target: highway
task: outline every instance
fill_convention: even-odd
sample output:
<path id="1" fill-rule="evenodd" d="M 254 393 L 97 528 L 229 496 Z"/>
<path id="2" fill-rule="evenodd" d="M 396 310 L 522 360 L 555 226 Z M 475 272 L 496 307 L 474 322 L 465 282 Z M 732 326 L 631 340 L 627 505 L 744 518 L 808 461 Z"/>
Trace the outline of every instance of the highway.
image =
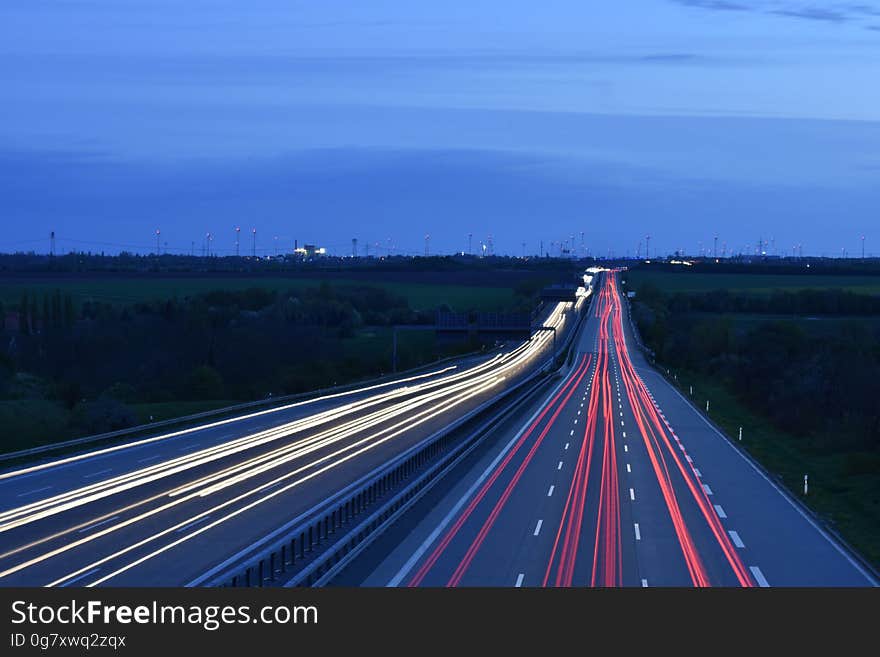
<path id="1" fill-rule="evenodd" d="M 578 341 L 576 358 L 552 388 L 533 402 L 519 421 L 499 430 L 492 447 L 463 465 L 447 488 L 413 512 L 417 514 L 386 538 L 363 565 L 353 564 L 342 583 L 367 586 L 658 587 L 877 586 L 871 573 L 719 432 L 679 392 L 648 364 L 634 342 L 616 271 L 605 276 Z"/>
<path id="2" fill-rule="evenodd" d="M 121 444 L 0 471 L 0 585 L 78 586 L 179 586 L 193 583 L 217 564 L 256 543 L 292 518 L 305 514 L 335 493 L 531 374 L 550 359 L 554 333 L 545 330 L 490 357 L 464 361 L 393 381 Z M 571 326 L 584 298 L 554 305 L 543 323 L 561 333 Z"/>

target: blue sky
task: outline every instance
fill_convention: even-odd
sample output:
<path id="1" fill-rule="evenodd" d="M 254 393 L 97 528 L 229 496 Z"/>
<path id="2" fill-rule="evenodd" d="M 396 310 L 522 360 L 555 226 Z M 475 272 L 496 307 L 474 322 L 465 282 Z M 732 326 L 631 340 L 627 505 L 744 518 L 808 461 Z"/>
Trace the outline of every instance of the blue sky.
<path id="1" fill-rule="evenodd" d="M 806 253 L 858 253 L 863 233 L 869 250 L 880 251 L 880 2 L 816 2 L 731 0 L 634 0 L 624 3 L 481 1 L 450 3 L 232 0 L 5 0 L 0 6 L 0 98 L 0 209 L 5 223 L 0 249 L 47 249 L 49 230 L 56 230 L 62 248 L 150 250 L 158 226 L 170 250 L 199 251 L 206 231 L 215 234 L 214 250 L 234 249 L 234 226 L 256 227 L 263 252 L 308 240 L 348 254 L 352 239 L 421 253 L 426 232 L 436 253 L 465 248 L 469 232 L 477 243 L 492 234 L 498 251 L 517 254 L 584 232 L 592 253 L 634 252 L 647 233 L 653 249 L 697 251 L 715 236 L 737 252 L 772 239 L 780 253 L 801 242 Z"/>

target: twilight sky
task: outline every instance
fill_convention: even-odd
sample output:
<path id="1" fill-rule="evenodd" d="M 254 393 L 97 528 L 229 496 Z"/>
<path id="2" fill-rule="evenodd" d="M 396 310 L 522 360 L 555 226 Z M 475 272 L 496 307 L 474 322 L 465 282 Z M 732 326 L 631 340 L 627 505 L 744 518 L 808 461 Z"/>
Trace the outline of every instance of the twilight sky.
<path id="1" fill-rule="evenodd" d="M 880 1 L 638 0 L 616 2 L 489 0 L 431 3 L 408 0 L 320 0 L 4 0 L 0 5 L 0 180 L 1 250 L 47 250 L 49 230 L 56 230 L 61 249 L 154 251 L 157 226 L 169 251 L 200 252 L 207 231 L 214 233 L 213 251 L 234 251 L 234 226 L 242 226 L 242 251 L 250 251 L 250 228 L 257 227 L 257 249 L 291 248 L 293 241 L 317 242 L 340 254 L 351 253 L 351 239 L 403 252 L 422 253 L 429 232 L 432 252 L 459 251 L 492 235 L 499 253 L 533 252 L 584 231 L 591 253 L 633 253 L 650 233 L 652 250 L 697 252 L 719 235 L 719 249 L 753 250 L 760 238 L 783 254 L 802 242 L 804 253 L 859 255 L 864 234 L 868 252 L 880 254 Z"/>

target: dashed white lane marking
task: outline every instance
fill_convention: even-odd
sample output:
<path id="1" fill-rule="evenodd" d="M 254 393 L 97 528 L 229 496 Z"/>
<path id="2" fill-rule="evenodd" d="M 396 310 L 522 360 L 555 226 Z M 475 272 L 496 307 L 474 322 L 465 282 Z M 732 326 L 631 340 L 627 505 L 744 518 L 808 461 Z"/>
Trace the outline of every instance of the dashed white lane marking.
<path id="1" fill-rule="evenodd" d="M 627 452 L 628 452 L 628 446 L 626 445 L 624 445 L 624 451 Z"/>
<path id="2" fill-rule="evenodd" d="M 185 531 L 185 530 L 210 518 L 210 516 L 206 516 L 195 520 L 175 530 L 175 533 L 179 533 Z"/>
<path id="3" fill-rule="evenodd" d="M 553 485 L 552 484 L 549 488 L 547 495 L 548 497 L 552 496 L 553 493 L 555 489 L 555 486 Z"/>
<path id="4" fill-rule="evenodd" d="M 636 540 L 641 540 L 640 530 L 639 525 L 638 523 L 634 523 L 634 529 Z"/>
<path id="5" fill-rule="evenodd" d="M 573 428 L 570 432 L 570 436 L 573 436 L 574 432 Z"/>
<path id="6" fill-rule="evenodd" d="M 155 455 L 153 456 L 138 460 L 139 463 L 142 463 L 155 460 L 162 458 L 162 455 Z"/>
<path id="7" fill-rule="evenodd" d="M 524 577 L 524 573 L 519 573 L 516 580 L 515 587 L 520 588 L 522 585 Z"/>
<path id="8" fill-rule="evenodd" d="M 568 441 L 565 445 L 564 449 L 568 451 L 569 445 Z"/>
<path id="9" fill-rule="evenodd" d="M 744 548 L 745 546 L 743 542 L 737 532 L 733 530 L 729 530 L 728 532 L 734 544 L 738 548 Z"/>
<path id="10" fill-rule="evenodd" d="M 719 517 L 723 519 L 727 518 L 727 516 L 721 505 L 714 505 L 714 507 Z"/>
<path id="11" fill-rule="evenodd" d="M 83 533 L 92 529 L 108 523 L 119 518 L 119 516 L 117 515 L 111 518 L 89 525 L 79 530 L 78 533 Z"/>
<path id="12" fill-rule="evenodd" d="M 559 461 L 558 465 L 557 470 L 561 470 L 563 465 L 563 461 Z"/>
<path id="13" fill-rule="evenodd" d="M 702 486 L 706 494 L 710 496 L 714 494 L 713 493 L 709 485 L 704 483 Z"/>
<path id="14" fill-rule="evenodd" d="M 578 420 L 576 418 L 574 421 L 574 424 L 577 424 Z"/>
<path id="15" fill-rule="evenodd" d="M 644 578 L 641 579 L 641 584 L 643 588 L 647 588 L 649 586 L 648 584 L 648 580 Z"/>
<path id="16" fill-rule="evenodd" d="M 624 427 L 624 422 L 622 419 L 620 423 L 622 427 L 623 425 Z"/>
<path id="17" fill-rule="evenodd" d="M 688 463 L 692 463 L 692 460 L 690 456 L 686 454 L 685 453 L 685 458 Z"/>
<path id="18" fill-rule="evenodd" d="M 831 546 L 874 586 L 878 585 L 878 580 L 848 554 L 846 550 L 840 545 L 785 493 L 763 472 L 739 450 L 714 426 L 702 414 L 696 414 L 708 428 L 724 440 L 721 444 L 727 444 L 730 449 L 743 460 L 778 493 L 798 513 L 821 535 L 828 541 Z M 673 392 L 686 404 L 690 404 L 689 400 L 675 388 L 668 384 Z"/>
<path id="19" fill-rule="evenodd" d="M 84 573 L 76 577 L 65 582 L 62 586 L 68 586 L 87 577 L 100 570 L 100 567 L 97 567 Z"/>
<path id="20" fill-rule="evenodd" d="M 627 472 L 630 473 L 631 473 L 631 467 L 629 463 L 627 463 L 626 466 Z"/>
<path id="21" fill-rule="evenodd" d="M 768 582 L 761 571 L 759 567 L 755 566 L 750 566 L 750 570 L 758 583 L 760 587 L 768 587 L 770 586 Z"/>
<path id="22" fill-rule="evenodd" d="M 631 501 L 635 501 L 635 496 L 634 489 L 630 487 L 629 492 Z"/>
<path id="23" fill-rule="evenodd" d="M 99 471 L 86 475 L 83 476 L 84 479 L 88 479 L 92 478 L 108 473 L 112 471 L 112 468 L 109 468 Z"/>
<path id="24" fill-rule="evenodd" d="M 626 433 L 625 430 L 622 434 L 623 438 L 626 438 Z"/>
<path id="25" fill-rule="evenodd" d="M 694 467 L 694 472 L 697 477 L 701 479 L 702 475 L 699 469 L 695 468 Z"/>
<path id="26" fill-rule="evenodd" d="M 578 410 L 577 415 L 580 416 L 581 412 L 582 411 Z"/>
<path id="27" fill-rule="evenodd" d="M 623 413 L 621 411 L 619 414 L 620 417 L 623 417 Z"/>
<path id="28" fill-rule="evenodd" d="M 50 486 L 47 486 L 22 493 L 17 495 L 17 497 L 24 497 L 39 493 L 40 492 L 48 490 L 52 488 L 51 484 Z"/>
<path id="29" fill-rule="evenodd" d="M 540 532 L 543 522 L 542 518 L 541 520 L 540 518 L 537 522 L 535 529 L 533 533 L 534 536 L 538 536 Z"/>

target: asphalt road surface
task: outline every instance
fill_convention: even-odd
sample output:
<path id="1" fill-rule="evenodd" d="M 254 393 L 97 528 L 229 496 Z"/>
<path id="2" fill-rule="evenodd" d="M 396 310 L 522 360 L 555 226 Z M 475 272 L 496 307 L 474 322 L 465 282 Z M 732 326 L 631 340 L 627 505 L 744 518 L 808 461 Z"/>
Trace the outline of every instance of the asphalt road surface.
<path id="1" fill-rule="evenodd" d="M 579 342 L 577 359 L 556 385 L 474 461 L 430 505 L 422 505 L 422 515 L 382 541 L 384 552 L 359 573 L 357 563 L 348 571 L 345 583 L 372 586 L 735 586 L 876 586 L 872 575 L 722 435 L 645 360 L 634 344 L 626 307 L 621 298 L 616 274 L 609 274 L 597 294 Z"/>
<path id="2" fill-rule="evenodd" d="M 488 359 L 466 361 L 398 381 L 211 423 L 202 426 L 0 472 L 0 585 L 103 586 L 177 586 L 192 583 L 211 568 L 270 534 L 276 528 L 316 507 L 333 494 L 384 465 L 395 456 L 531 374 L 551 357 L 553 333 L 539 331 L 527 342 L 512 345 Z M 586 306 L 580 301 L 575 310 L 570 302 L 556 305 L 544 323 L 562 331 L 574 325 L 574 314 Z"/>

